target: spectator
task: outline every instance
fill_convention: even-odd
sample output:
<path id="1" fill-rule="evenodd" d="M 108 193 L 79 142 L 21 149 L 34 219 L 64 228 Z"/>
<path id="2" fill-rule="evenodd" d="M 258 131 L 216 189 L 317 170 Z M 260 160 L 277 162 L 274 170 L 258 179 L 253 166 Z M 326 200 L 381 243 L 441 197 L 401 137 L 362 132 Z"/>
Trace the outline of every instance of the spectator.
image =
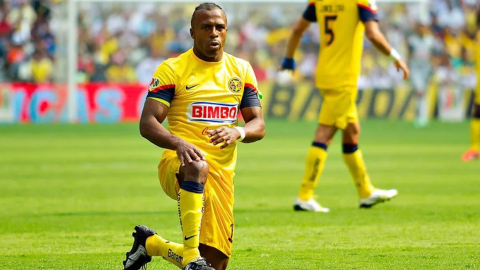
<path id="1" fill-rule="evenodd" d="M 79 50 L 78 54 L 79 64 L 78 78 L 80 82 L 104 82 L 110 80 L 117 81 L 148 83 L 154 66 L 167 58 L 183 52 L 191 47 L 192 43 L 189 32 L 190 22 L 187 18 L 192 14 L 184 14 L 189 8 L 188 4 L 166 3 L 158 4 L 133 2 L 112 5 L 79 2 Z M 419 7 L 418 3 L 411 4 L 397 3 L 379 4 L 379 16 L 383 17 L 381 27 L 401 54 L 407 56 L 408 41 L 413 32 L 415 19 L 428 18 L 427 23 L 436 46 L 442 49 L 438 54 L 446 55 L 454 68 L 461 71 L 469 78 L 473 73 L 468 66 L 472 62 L 474 14 L 478 0 L 430 0 L 425 6 Z M 252 63 L 259 81 L 274 79 L 279 61 L 278 57 L 284 50 L 286 37 L 285 30 L 293 22 L 295 14 L 303 12 L 304 4 L 283 4 L 279 5 L 265 4 L 245 5 L 237 3 L 229 3 L 224 6 L 226 12 L 232 13 L 229 17 L 229 37 L 225 48 L 227 52 L 236 55 L 242 55 Z M 24 70 L 30 71 L 30 60 L 38 57 L 32 55 L 37 51 L 42 51 L 54 64 L 57 47 L 53 25 L 51 25 L 52 10 L 50 6 L 58 1 L 48 0 L 16 0 L 0 1 L 0 72 L 0 80 L 19 81 L 33 80 Z M 384 63 L 375 51 L 370 51 L 371 45 L 366 41 L 362 65 L 361 86 L 369 87 L 388 84 L 397 85 L 392 65 Z M 297 76 L 306 79 L 310 78 L 316 62 L 318 46 L 308 40 L 318 41 L 318 28 L 312 27 L 304 36 L 297 58 L 298 64 Z M 123 71 L 127 72 L 125 76 L 118 74 Z M 118 62 L 119 54 L 123 60 Z M 391 83 L 387 77 L 394 78 Z M 434 72 L 439 67 L 433 66 Z"/>
<path id="2" fill-rule="evenodd" d="M 36 50 L 32 58 L 30 61 L 32 81 L 36 83 L 41 83 L 52 82 L 53 67 L 53 63 L 51 59 L 47 55 L 44 51 L 40 50 Z"/>
<path id="3" fill-rule="evenodd" d="M 456 5 L 454 5 L 453 0 L 448 0 L 446 1 L 447 7 L 447 9 L 438 14 L 438 19 L 440 26 L 445 27 L 449 27 L 455 31 L 457 31 L 461 29 L 465 24 L 465 17 L 463 12 L 461 8 Z"/>
<path id="4" fill-rule="evenodd" d="M 129 66 L 126 60 L 126 57 L 122 51 L 117 51 L 112 57 L 112 64 L 106 71 L 107 81 L 115 83 L 133 83 L 137 82 L 136 74 L 133 68 Z"/>
<path id="5" fill-rule="evenodd" d="M 165 59 L 161 57 L 160 56 L 160 51 L 158 47 L 152 46 L 150 55 L 144 59 L 140 62 L 136 69 L 136 74 L 139 83 L 147 84 L 148 85 L 151 81 L 152 75 L 158 67 Z"/>

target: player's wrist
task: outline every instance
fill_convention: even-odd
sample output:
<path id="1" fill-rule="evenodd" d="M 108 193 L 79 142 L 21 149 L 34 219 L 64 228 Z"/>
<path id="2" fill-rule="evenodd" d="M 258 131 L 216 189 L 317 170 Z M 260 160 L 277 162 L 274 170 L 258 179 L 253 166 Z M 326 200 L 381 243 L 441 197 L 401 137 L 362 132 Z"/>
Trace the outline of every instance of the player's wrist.
<path id="1" fill-rule="evenodd" d="M 393 60 L 391 61 L 397 62 L 401 60 L 401 57 L 397 50 L 393 48 L 392 47 L 390 53 L 389 57 Z"/>
<path id="2" fill-rule="evenodd" d="M 295 62 L 294 58 L 291 58 L 285 57 L 282 63 L 282 69 L 293 70 L 295 69 Z"/>
<path id="3" fill-rule="evenodd" d="M 188 142 L 179 137 L 172 135 L 171 136 L 171 143 L 173 147 L 170 149 L 176 151 L 184 145 L 189 143 Z"/>
<path id="4" fill-rule="evenodd" d="M 243 141 L 245 139 L 246 135 L 246 133 L 243 127 L 237 127 L 239 126 L 235 127 L 234 128 L 240 133 L 240 137 L 236 139 L 238 140 L 236 141 Z"/>

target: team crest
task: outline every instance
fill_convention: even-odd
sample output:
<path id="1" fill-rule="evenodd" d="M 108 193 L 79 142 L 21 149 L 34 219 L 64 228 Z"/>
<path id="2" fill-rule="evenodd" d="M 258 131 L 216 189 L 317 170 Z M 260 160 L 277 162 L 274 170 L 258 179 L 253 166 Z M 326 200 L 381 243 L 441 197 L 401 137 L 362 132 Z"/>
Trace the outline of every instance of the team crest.
<path id="1" fill-rule="evenodd" d="M 152 78 L 152 80 L 150 84 L 149 89 L 151 91 L 155 89 L 159 86 L 160 82 L 159 79 L 155 78 Z"/>
<path id="2" fill-rule="evenodd" d="M 230 79 L 228 83 L 228 87 L 231 92 L 237 93 L 241 91 L 243 85 L 242 82 L 239 78 L 235 77 L 234 77 Z"/>

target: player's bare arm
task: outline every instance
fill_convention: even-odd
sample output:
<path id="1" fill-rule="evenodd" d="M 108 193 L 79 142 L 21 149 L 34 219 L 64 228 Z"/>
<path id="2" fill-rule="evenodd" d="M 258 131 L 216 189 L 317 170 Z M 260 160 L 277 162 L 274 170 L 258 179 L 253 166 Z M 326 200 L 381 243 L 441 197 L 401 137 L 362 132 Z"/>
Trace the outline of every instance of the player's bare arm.
<path id="1" fill-rule="evenodd" d="M 365 27 L 365 34 L 367 38 L 374 46 L 374 47 L 385 55 L 392 57 L 394 59 L 394 63 L 398 71 L 399 69 L 403 70 L 404 74 L 404 79 L 408 79 L 409 74 L 409 70 L 407 66 L 404 61 L 400 57 L 400 56 L 390 45 L 380 30 L 377 21 L 369 21 L 364 23 Z"/>
<path id="2" fill-rule="evenodd" d="M 187 163 L 191 163 L 195 161 L 205 160 L 205 158 L 199 149 L 193 145 L 178 137 L 173 135 L 166 129 L 162 125 L 168 113 L 169 106 L 148 97 L 145 102 L 140 121 L 140 132 L 143 137 L 159 147 L 168 149 L 175 150 L 183 166 Z"/>
<path id="3" fill-rule="evenodd" d="M 244 138 L 241 142 L 248 143 L 254 142 L 260 140 L 264 137 L 265 133 L 265 124 L 261 107 L 247 107 L 240 110 L 245 121 L 245 125 L 240 129 L 234 128 L 225 127 L 221 127 L 213 131 L 209 134 L 210 140 L 214 145 L 220 144 L 224 142 L 220 147 L 222 149 L 235 142 L 242 137 L 241 130 L 242 129 L 245 134 Z"/>
<path id="4" fill-rule="evenodd" d="M 284 61 L 283 60 L 282 66 L 278 69 L 283 70 L 294 70 L 295 68 L 294 55 L 299 43 L 301 38 L 310 25 L 311 22 L 301 17 L 295 24 L 293 28 L 287 44 L 287 49 Z"/>

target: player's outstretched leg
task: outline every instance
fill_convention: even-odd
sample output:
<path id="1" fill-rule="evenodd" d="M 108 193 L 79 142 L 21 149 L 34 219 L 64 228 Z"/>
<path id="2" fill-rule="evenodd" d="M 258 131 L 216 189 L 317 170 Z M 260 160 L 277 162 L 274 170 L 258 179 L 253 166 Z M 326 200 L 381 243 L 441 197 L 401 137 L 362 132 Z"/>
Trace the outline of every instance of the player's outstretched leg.
<path id="1" fill-rule="evenodd" d="M 317 129 L 314 141 L 310 147 L 306 159 L 305 172 L 299 192 L 294 204 L 294 211 L 329 212 L 329 208 L 322 207 L 313 197 L 313 193 L 316 186 L 317 185 L 324 167 L 327 157 L 327 151 L 328 145 L 336 131 L 335 127 L 328 126 L 320 124 Z"/>
<path id="2" fill-rule="evenodd" d="M 124 266 L 124 270 L 137 270 L 145 266 L 149 262 L 151 261 L 151 256 L 147 255 L 146 242 L 147 238 L 151 236 L 155 235 L 155 232 L 147 227 L 145 226 L 139 225 L 135 227 L 135 231 L 132 235 L 134 238 L 134 242 L 130 251 L 126 253 L 126 260 L 122 262 Z"/>
<path id="3" fill-rule="evenodd" d="M 360 127 L 358 123 L 349 123 L 343 133 L 343 158 L 352 176 L 357 188 L 359 199 L 360 208 L 369 208 L 378 203 L 386 201 L 394 197 L 399 193 L 394 189 L 386 190 L 376 189 L 371 183 L 363 158 L 362 153 L 358 148 L 357 142 L 360 134 Z"/>
<path id="4" fill-rule="evenodd" d="M 124 270 L 137 270 L 145 267 L 148 262 L 150 262 L 153 256 L 160 256 L 162 257 L 182 270 L 183 253 L 185 247 L 181 244 L 175 243 L 164 239 L 158 235 L 151 229 L 142 225 L 135 226 L 135 231 L 132 235 L 134 238 L 134 242 L 130 251 L 126 253 L 126 260 L 123 262 Z M 204 258 L 199 258 L 187 265 L 184 269 L 215 270 L 210 267 Z"/>
<path id="5" fill-rule="evenodd" d="M 470 129 L 471 135 L 471 145 L 469 149 L 462 155 L 462 160 L 465 161 L 469 161 L 473 160 L 478 159 L 480 158 L 480 154 L 479 150 L 480 144 L 480 107 L 479 103 L 474 105 L 474 110 L 473 115 L 471 121 L 471 125 Z"/>

